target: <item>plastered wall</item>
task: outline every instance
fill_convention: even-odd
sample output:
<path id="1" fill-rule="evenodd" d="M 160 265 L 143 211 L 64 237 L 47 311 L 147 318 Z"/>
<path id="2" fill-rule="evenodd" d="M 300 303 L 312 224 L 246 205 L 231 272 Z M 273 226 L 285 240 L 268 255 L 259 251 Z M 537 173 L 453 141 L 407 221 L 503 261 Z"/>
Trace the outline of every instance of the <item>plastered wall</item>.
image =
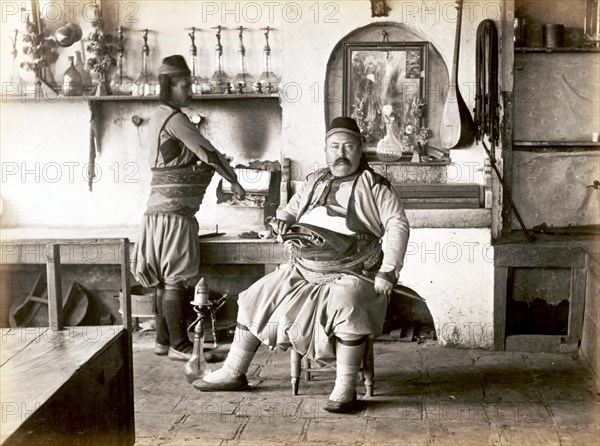
<path id="1" fill-rule="evenodd" d="M 443 345 L 468 347 L 491 347 L 493 339 L 493 251 L 489 229 L 412 229 L 404 267 L 400 275 L 400 282 L 418 292 L 425 300 L 434 320 L 438 339 Z"/>

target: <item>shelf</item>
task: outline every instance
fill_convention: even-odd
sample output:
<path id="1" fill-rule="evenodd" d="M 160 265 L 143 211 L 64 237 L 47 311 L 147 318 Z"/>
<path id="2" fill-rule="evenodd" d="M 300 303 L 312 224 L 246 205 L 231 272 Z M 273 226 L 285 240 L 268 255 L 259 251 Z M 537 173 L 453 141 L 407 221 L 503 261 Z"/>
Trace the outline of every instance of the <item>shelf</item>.
<path id="1" fill-rule="evenodd" d="M 385 162 L 387 161 L 374 160 L 368 159 L 368 163 L 371 165 L 396 166 L 409 166 L 413 167 L 434 166 L 447 166 L 452 164 L 452 162 L 448 160 L 433 161 L 421 162 L 401 161 Z"/>
<path id="2" fill-rule="evenodd" d="M 554 48 L 538 47 L 514 47 L 514 52 L 517 53 L 573 53 L 571 52 L 580 53 L 600 53 L 600 47 L 583 48 L 579 47 L 558 47 Z"/>
<path id="3" fill-rule="evenodd" d="M 140 96 L 142 97 L 112 95 L 106 96 L 66 96 L 51 93 L 46 96 L 37 98 L 32 95 L 12 95 L 2 94 L 2 102 L 47 102 L 51 103 L 62 102 L 124 102 L 147 101 L 159 101 L 159 96 Z M 277 99 L 280 97 L 278 93 L 258 94 L 260 93 L 249 93 L 245 94 L 214 94 L 196 95 L 192 97 L 192 102 L 198 101 L 217 100 L 236 100 L 259 99 Z"/>
<path id="4" fill-rule="evenodd" d="M 233 100 L 256 99 L 260 99 L 279 98 L 279 94 L 275 93 L 262 94 L 258 93 L 248 93 L 244 94 L 211 94 L 195 95 L 192 97 L 192 101 L 212 100 Z M 92 101 L 159 101 L 159 96 L 144 96 L 140 97 L 126 96 L 102 96 L 98 97 L 92 96 L 87 98 L 87 100 Z"/>
<path id="5" fill-rule="evenodd" d="M 600 149 L 600 142 L 586 141 L 513 141 L 513 151 L 547 152 L 558 151 L 594 151 Z"/>
<path id="6" fill-rule="evenodd" d="M 520 146 L 542 146 L 546 147 L 557 146 L 585 146 L 600 147 L 600 142 L 586 141 L 513 141 L 513 146 L 517 145 Z"/>

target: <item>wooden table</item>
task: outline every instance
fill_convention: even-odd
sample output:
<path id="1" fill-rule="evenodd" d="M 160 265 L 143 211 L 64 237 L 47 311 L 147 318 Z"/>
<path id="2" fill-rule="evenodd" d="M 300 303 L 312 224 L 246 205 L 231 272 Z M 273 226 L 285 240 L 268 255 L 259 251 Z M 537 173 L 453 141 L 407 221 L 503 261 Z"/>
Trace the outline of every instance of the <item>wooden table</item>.
<path id="1" fill-rule="evenodd" d="M 542 351 L 576 351 L 581 343 L 583 331 L 585 302 L 594 298 L 590 297 L 592 275 L 588 274 L 590 270 L 597 270 L 597 264 L 600 257 L 600 241 L 597 237 L 583 236 L 556 236 L 537 233 L 538 239 L 533 243 L 528 242 L 520 232 L 511 237 L 497 240 L 494 246 L 494 347 L 497 350 L 532 351 L 533 347 L 546 349 Z M 516 317 L 507 313 L 507 300 L 514 292 L 515 272 L 522 273 L 521 277 L 537 272 L 546 271 L 562 272 L 567 281 L 569 309 L 568 318 L 568 332 L 563 335 L 533 334 L 506 334 L 507 318 Z M 530 283 L 536 283 L 532 278 Z"/>
<path id="2" fill-rule="evenodd" d="M 0 441 L 3 445 L 40 444 L 132 445 L 135 441 L 134 418 L 132 407 L 133 390 L 130 386 L 129 375 L 131 364 L 127 355 L 129 341 L 127 332 L 123 326 L 83 326 L 54 331 L 45 327 L 9 329 L 1 329 L 0 367 L 2 418 Z"/>
<path id="3" fill-rule="evenodd" d="M 282 245 L 278 244 L 274 238 L 264 240 L 262 239 L 243 239 L 235 236 L 223 235 L 223 236 L 204 238 L 200 238 L 201 265 L 204 264 L 216 265 L 221 264 L 261 264 L 265 266 L 265 273 L 271 272 L 279 265 L 288 261 L 288 259 Z"/>

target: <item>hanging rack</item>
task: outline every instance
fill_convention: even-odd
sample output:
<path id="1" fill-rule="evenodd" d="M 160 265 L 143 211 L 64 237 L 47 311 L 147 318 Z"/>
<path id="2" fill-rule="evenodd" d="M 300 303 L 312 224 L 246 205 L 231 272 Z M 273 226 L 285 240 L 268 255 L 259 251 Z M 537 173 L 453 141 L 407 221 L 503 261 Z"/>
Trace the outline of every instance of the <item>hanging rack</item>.
<path id="1" fill-rule="evenodd" d="M 477 30 L 476 47 L 476 95 L 475 99 L 476 105 L 474 116 L 476 142 L 482 144 L 489 158 L 491 166 L 498 178 L 505 196 L 509 203 L 518 221 L 525 236 L 530 243 L 538 238 L 528 231 L 510 194 L 507 190 L 502 176 L 496 164 L 495 149 L 499 139 L 499 135 L 498 72 L 498 33 L 495 23 L 489 18 L 480 23 Z M 491 151 L 485 143 L 486 135 L 491 146 Z"/>

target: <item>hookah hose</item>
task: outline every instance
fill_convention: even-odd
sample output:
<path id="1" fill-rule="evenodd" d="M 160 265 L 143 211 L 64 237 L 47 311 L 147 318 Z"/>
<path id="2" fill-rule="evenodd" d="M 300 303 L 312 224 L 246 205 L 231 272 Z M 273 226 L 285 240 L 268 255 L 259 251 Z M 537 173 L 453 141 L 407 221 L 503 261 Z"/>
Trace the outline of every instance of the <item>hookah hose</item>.
<path id="1" fill-rule="evenodd" d="M 476 47 L 476 93 L 475 100 L 476 104 L 474 113 L 475 135 L 477 143 L 481 142 L 490 160 L 490 164 L 497 176 L 503 191 L 528 241 L 532 242 L 536 240 L 536 236 L 528 231 L 514 203 L 510 194 L 507 190 L 501 174 L 496 164 L 495 148 L 500 136 L 498 93 L 498 31 L 492 19 L 486 19 L 480 23 L 477 30 Z M 491 146 L 491 150 L 487 147 L 484 138 L 487 134 Z"/>
<path id="2" fill-rule="evenodd" d="M 475 135 L 478 143 L 481 138 L 482 140 L 484 135 L 488 135 L 490 142 L 493 148 L 499 139 L 498 88 L 498 35 L 496 27 L 492 20 L 488 19 L 481 22 L 477 29 L 476 52 L 476 104 L 474 120 L 476 125 Z"/>
<path id="3" fill-rule="evenodd" d="M 213 344 L 214 348 L 217 348 L 216 325 L 216 313 L 226 302 L 229 296 L 225 293 L 222 297 L 215 301 L 213 301 L 207 304 L 195 305 L 196 310 L 197 314 L 197 318 L 188 326 L 187 331 L 202 331 L 202 325 L 203 321 L 207 314 L 207 310 L 210 315 L 211 321 L 211 325 L 213 337 Z"/>

